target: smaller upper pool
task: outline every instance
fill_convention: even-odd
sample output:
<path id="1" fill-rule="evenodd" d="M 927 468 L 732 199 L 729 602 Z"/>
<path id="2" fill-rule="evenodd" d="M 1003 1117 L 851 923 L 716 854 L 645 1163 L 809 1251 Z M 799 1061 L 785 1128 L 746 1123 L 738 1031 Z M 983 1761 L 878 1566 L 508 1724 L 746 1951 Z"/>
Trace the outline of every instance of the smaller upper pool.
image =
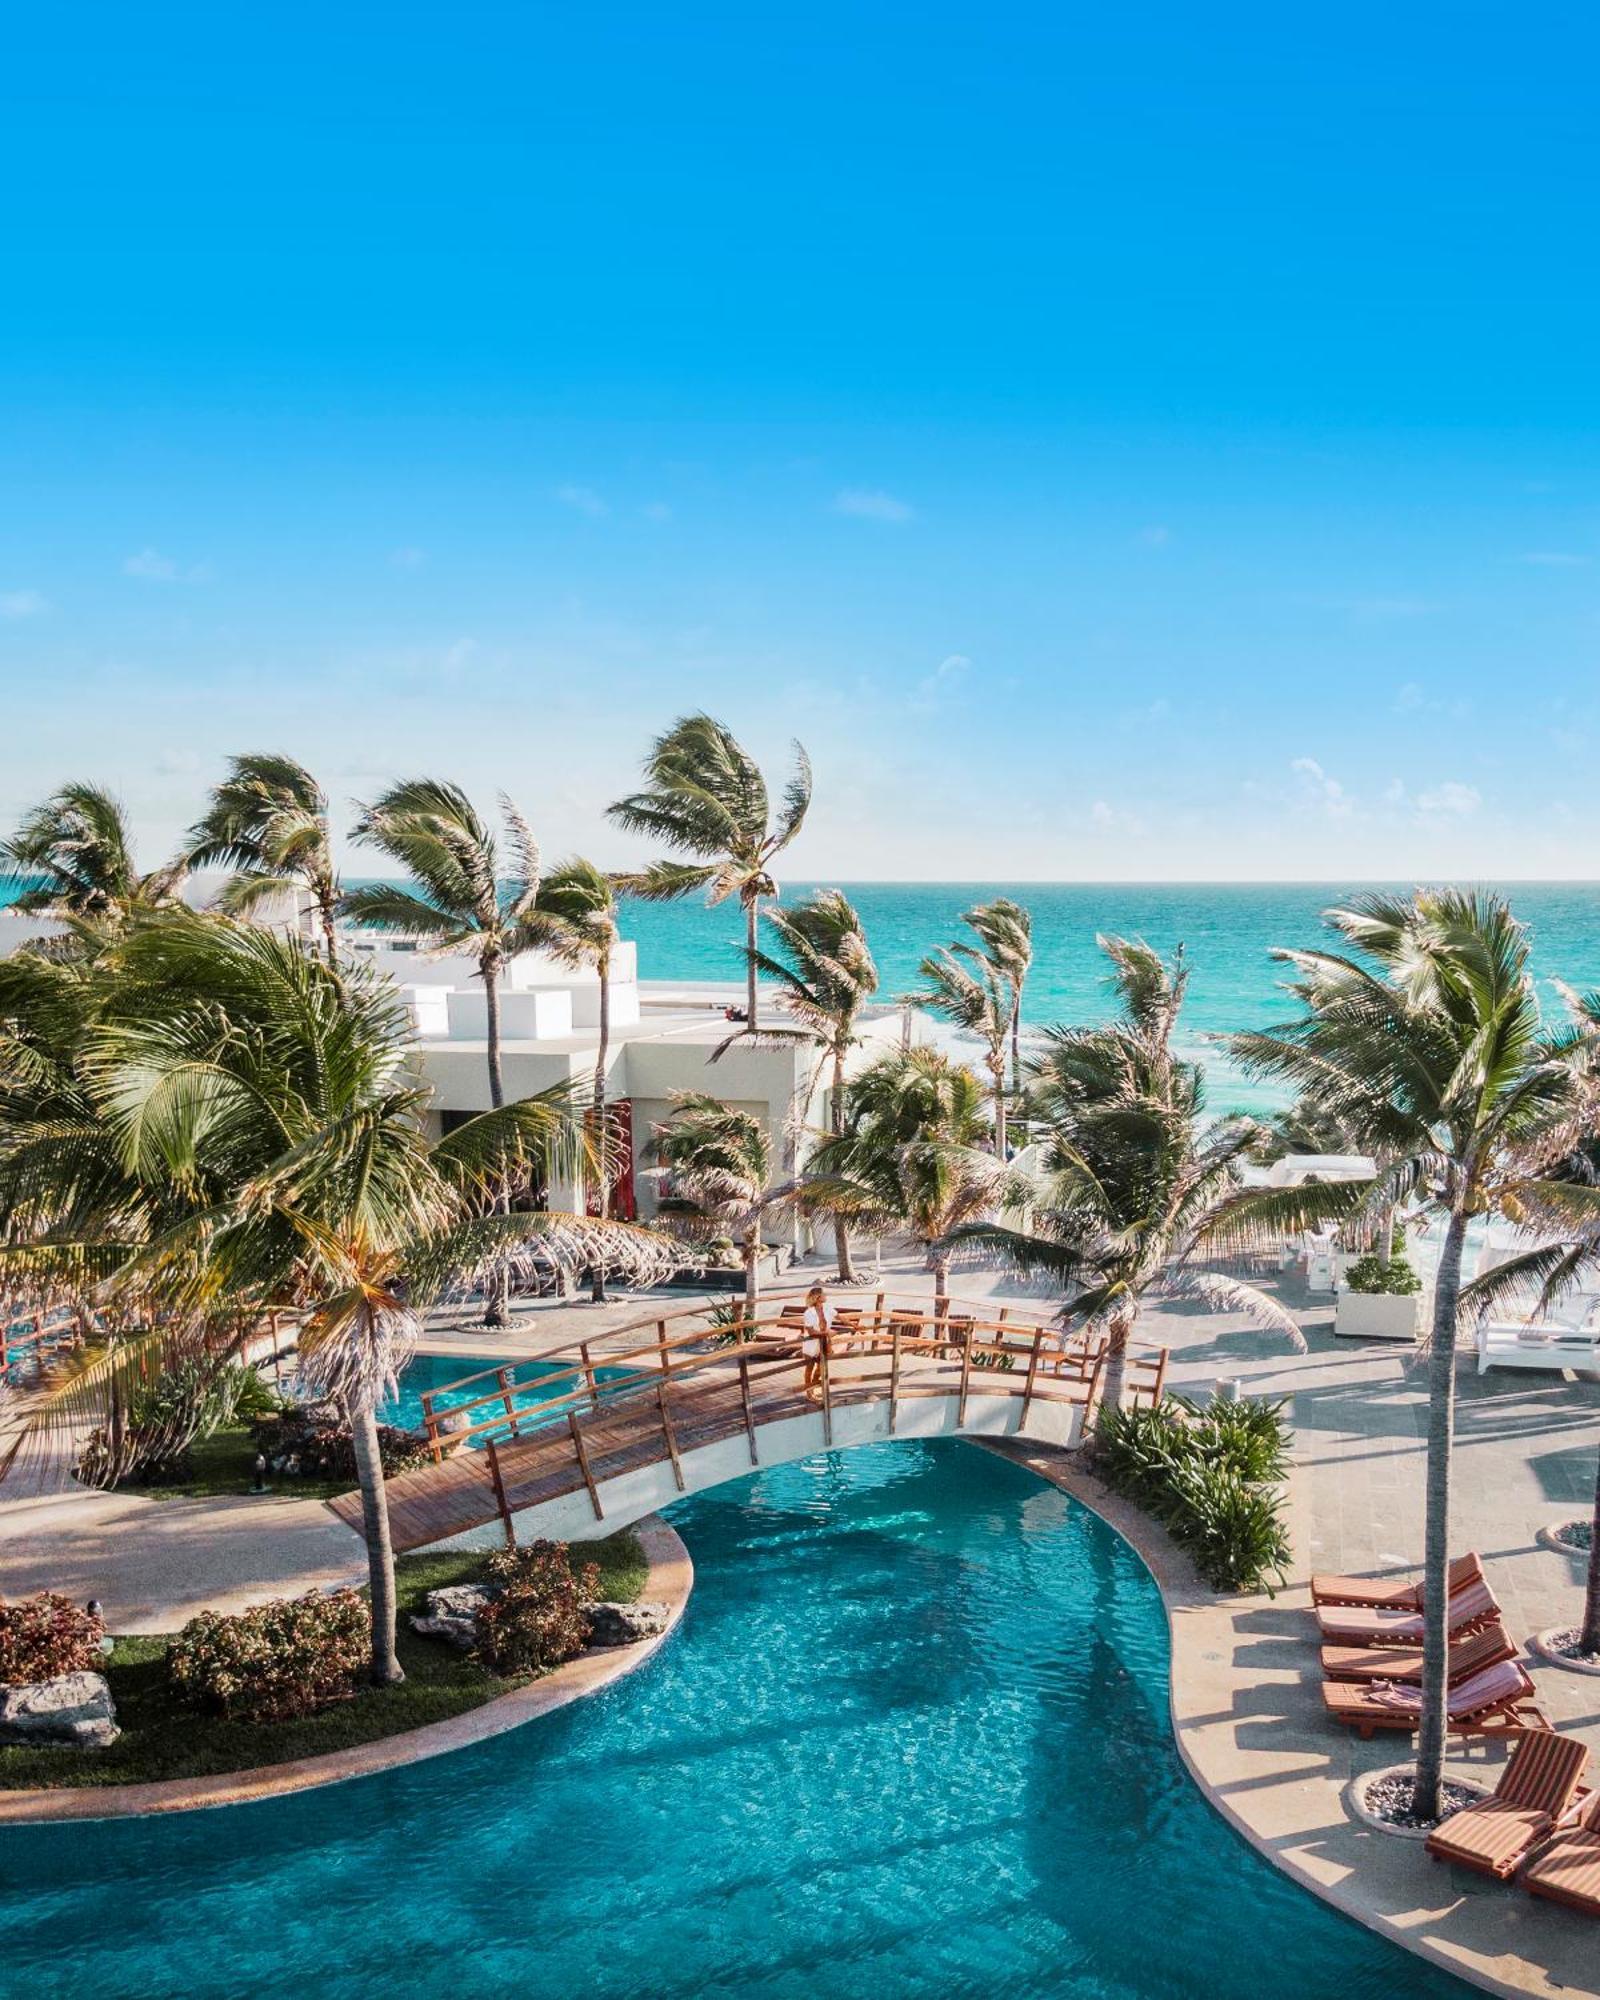
<path id="1" fill-rule="evenodd" d="M 536 1412 L 540 1402 L 568 1395 L 579 1385 L 571 1366 L 554 1362 L 545 1363 L 507 1356 L 416 1355 L 399 1376 L 397 1395 L 383 1403 L 378 1412 L 380 1422 L 418 1430 L 424 1425 L 423 1395 L 433 1393 L 435 1410 L 443 1410 L 496 1394 L 494 1371 L 502 1367 L 515 1369 L 514 1392 L 519 1415 Z M 597 1381 L 617 1380 L 626 1370 L 596 1368 Z M 486 1408 L 480 1415 L 485 1419 L 494 1413 Z"/>

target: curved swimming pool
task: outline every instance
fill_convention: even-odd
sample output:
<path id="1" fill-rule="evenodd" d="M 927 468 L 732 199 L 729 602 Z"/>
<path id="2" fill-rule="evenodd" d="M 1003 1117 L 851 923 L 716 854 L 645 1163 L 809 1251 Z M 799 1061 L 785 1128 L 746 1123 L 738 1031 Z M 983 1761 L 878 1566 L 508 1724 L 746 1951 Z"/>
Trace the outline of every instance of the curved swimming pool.
<path id="1" fill-rule="evenodd" d="M 285 1993 L 363 2000 L 394 1991 L 595 2000 L 799 2000 L 1071 1997 L 1075 2000 L 1351 2000 L 1396 1994 L 1441 2000 L 1470 1990 L 1340 1918 L 1255 1857 L 1207 1807 L 1177 1760 L 1166 1713 L 1167 1638 L 1159 1597 L 1137 1557 L 1090 1512 L 1012 1464 L 955 1442 L 906 1442 L 818 1457 L 681 1502 L 671 1516 L 696 1557 L 697 1584 L 681 1629 L 651 1663 L 605 1692 L 493 1742 L 401 1771 L 278 1801 L 175 1818 L 0 1831 L 0 1958 L 6 1992 L 87 2000 L 248 2000 Z"/>

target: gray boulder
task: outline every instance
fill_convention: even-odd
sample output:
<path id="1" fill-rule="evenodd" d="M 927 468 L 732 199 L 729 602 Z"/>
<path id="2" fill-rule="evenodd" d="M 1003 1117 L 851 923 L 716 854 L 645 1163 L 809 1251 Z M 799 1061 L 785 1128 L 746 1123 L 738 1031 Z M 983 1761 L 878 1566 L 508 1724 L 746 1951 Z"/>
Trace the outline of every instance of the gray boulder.
<path id="1" fill-rule="evenodd" d="M 409 1623 L 421 1635 L 439 1638 L 462 1651 L 470 1651 L 476 1643 L 476 1622 L 479 1611 L 499 1593 L 497 1587 L 489 1584 L 468 1584 L 441 1588 L 427 1593 L 427 1615 L 412 1615 Z"/>
<path id="2" fill-rule="evenodd" d="M 0 1746 L 62 1746 L 82 1748 L 101 1748 L 115 1741 L 119 1735 L 110 1688 L 103 1675 L 82 1670 L 40 1683 L 0 1685 Z"/>
<path id="3" fill-rule="evenodd" d="M 660 1636 L 668 1629 L 671 1617 L 670 1607 L 662 1603 L 651 1601 L 624 1603 L 598 1601 L 585 1607 L 592 1621 L 591 1646 L 605 1648 L 635 1644 Z"/>

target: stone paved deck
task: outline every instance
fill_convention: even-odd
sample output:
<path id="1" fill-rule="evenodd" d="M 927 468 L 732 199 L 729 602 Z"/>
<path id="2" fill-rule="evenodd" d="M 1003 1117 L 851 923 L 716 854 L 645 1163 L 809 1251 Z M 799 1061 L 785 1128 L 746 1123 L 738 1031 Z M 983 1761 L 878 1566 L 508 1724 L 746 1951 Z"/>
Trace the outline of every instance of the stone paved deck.
<path id="1" fill-rule="evenodd" d="M 1395 1732 L 1367 1743 L 1324 1719 L 1306 1578 L 1314 1569 L 1373 1574 L 1421 1562 L 1426 1375 L 1395 1347 L 1334 1340 L 1327 1303 L 1290 1296 L 1307 1329 L 1311 1353 L 1285 1357 L 1266 1336 L 1205 1314 L 1163 1313 L 1161 1336 L 1174 1345 L 1174 1386 L 1202 1388 L 1222 1374 L 1241 1378 L 1250 1392 L 1290 1395 L 1298 1445 L 1291 1495 L 1295 1587 L 1274 1599 L 1213 1600 L 1167 1543 L 1103 1495 L 1094 1500 L 1144 1548 L 1168 1596 L 1173 1632 L 1173 1716 L 1182 1754 L 1218 1807 L 1267 1857 L 1351 1914 L 1490 1990 L 1513 1993 L 1600 1995 L 1600 1924 L 1428 1859 L 1419 1844 L 1369 1831 L 1349 1813 L 1345 1791 L 1355 1775 L 1405 1760 L 1409 1740 Z M 1540 1526 L 1589 1513 L 1600 1437 L 1600 1381 L 1540 1372 L 1493 1371 L 1480 1378 L 1470 1360 L 1462 1363 L 1455 1488 L 1456 1547 L 1479 1549 L 1514 1639 L 1577 1617 L 1582 1565 L 1536 1542 Z M 1592 1746 L 1591 1781 L 1600 1782 L 1600 1681 L 1525 1660 L 1551 1719 Z M 1454 1755 L 1455 1766 L 1490 1783 L 1507 1754 L 1504 1744 L 1477 1744 Z"/>

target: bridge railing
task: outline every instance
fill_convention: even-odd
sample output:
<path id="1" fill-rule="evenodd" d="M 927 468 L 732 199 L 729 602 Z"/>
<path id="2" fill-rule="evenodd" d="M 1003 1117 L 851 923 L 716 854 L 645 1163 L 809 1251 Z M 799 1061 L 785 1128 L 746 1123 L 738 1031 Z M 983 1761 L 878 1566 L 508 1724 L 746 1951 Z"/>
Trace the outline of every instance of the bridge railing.
<path id="1" fill-rule="evenodd" d="M 698 1395 L 726 1397 L 735 1380 L 752 1430 L 761 1407 L 805 1391 L 819 1404 L 830 1443 L 834 1403 L 888 1399 L 891 1432 L 900 1400 L 934 1395 L 958 1397 L 958 1423 L 964 1423 L 970 1393 L 1014 1395 L 1023 1399 L 1022 1422 L 1034 1400 L 1093 1403 L 1107 1358 L 1105 1336 L 1073 1335 L 1025 1309 L 959 1300 L 901 1302 L 879 1291 L 857 1304 L 836 1306 L 826 1335 L 804 1325 L 802 1295 L 772 1299 L 751 1316 L 739 1308 L 691 1307 L 619 1330 L 635 1344 L 598 1349 L 590 1342 L 470 1373 L 423 1395 L 424 1424 L 435 1463 L 463 1449 L 504 1445 L 564 1425 L 577 1443 L 580 1426 L 654 1405 L 672 1453 L 672 1411 L 692 1413 Z M 1166 1349 L 1130 1351 L 1126 1368 L 1126 1394 L 1158 1401 L 1165 1385 Z M 813 1338 L 821 1350 L 808 1358 L 801 1345 Z"/>

